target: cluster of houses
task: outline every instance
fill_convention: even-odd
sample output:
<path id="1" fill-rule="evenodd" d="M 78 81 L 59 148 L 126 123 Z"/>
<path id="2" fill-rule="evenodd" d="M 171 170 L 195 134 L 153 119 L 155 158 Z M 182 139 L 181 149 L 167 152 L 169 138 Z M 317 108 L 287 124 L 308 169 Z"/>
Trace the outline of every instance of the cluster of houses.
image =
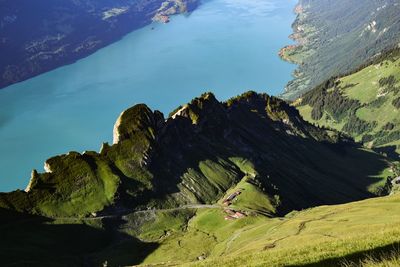
<path id="1" fill-rule="evenodd" d="M 246 214 L 242 212 L 233 210 L 234 209 L 224 209 L 225 213 L 227 213 L 227 215 L 223 218 L 226 220 L 232 220 L 239 219 L 247 216 L 246 215 Z"/>
<path id="2" fill-rule="evenodd" d="M 225 208 L 224 211 L 227 215 L 225 216 L 225 220 L 233 220 L 242 218 L 246 216 L 246 214 L 242 212 L 234 210 L 229 208 Z M 236 191 L 228 196 L 223 202 L 223 205 L 226 207 L 230 206 L 235 199 L 241 194 L 241 191 Z"/>

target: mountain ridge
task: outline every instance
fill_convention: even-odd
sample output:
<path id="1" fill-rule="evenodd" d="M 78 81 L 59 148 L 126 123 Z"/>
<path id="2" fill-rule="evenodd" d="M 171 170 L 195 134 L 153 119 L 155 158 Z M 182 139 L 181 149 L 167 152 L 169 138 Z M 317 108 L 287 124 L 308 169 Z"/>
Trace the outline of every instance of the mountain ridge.
<path id="1" fill-rule="evenodd" d="M 206 93 L 187 104 L 166 120 L 160 111 L 152 111 L 144 104 L 137 105 L 123 112 L 114 127 L 114 145 L 103 144 L 100 153 L 88 151 L 81 153 L 73 152 L 48 159 L 45 163 L 45 174 L 34 170 L 26 192 L 18 191 L 0 194 L 0 206 L 50 216 L 85 216 L 113 206 L 118 209 L 137 209 L 150 207 L 165 208 L 191 204 L 212 204 L 219 200 L 226 191 L 247 176 L 259 186 L 270 201 L 272 214 L 286 213 L 293 209 L 299 209 L 326 203 L 340 203 L 373 196 L 372 192 L 362 188 L 368 184 L 383 184 L 383 180 L 372 180 L 366 175 L 378 175 L 386 166 L 385 160 L 372 153 L 360 150 L 349 138 L 335 131 L 318 128 L 304 121 L 297 110 L 282 100 L 263 94 L 249 92 L 221 103 L 210 93 Z M 358 159 L 350 160 L 354 155 L 371 163 L 372 168 L 358 174 L 349 169 L 343 168 L 344 173 L 320 169 L 326 164 L 343 164 L 339 158 L 358 164 Z M 319 184 L 302 185 L 300 181 L 313 180 L 318 176 Z M 342 184 L 348 184 L 347 189 L 337 191 L 335 196 L 329 194 Z M 346 178 L 350 173 L 359 177 L 359 181 Z M 314 153 L 318 154 L 319 168 L 312 161 L 316 159 Z M 326 193 L 318 187 L 327 184 Z M 297 183 L 297 189 L 291 188 L 290 183 Z M 286 165 L 293 165 L 294 170 L 288 170 Z M 311 193 L 316 189 L 320 193 Z M 311 158 L 305 160 L 304 155 Z"/>

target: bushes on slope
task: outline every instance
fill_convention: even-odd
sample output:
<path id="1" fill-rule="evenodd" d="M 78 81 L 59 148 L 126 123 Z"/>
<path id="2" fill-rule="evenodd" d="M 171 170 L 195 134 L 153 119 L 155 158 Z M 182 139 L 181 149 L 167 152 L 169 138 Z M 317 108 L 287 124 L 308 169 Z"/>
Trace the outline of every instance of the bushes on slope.
<path id="1" fill-rule="evenodd" d="M 359 101 L 347 98 L 343 96 L 341 91 L 339 88 L 339 82 L 336 81 L 336 78 L 332 78 L 319 86 L 316 89 L 309 92 L 304 95 L 302 100 L 304 104 L 309 105 L 313 108 L 311 116 L 312 116 L 312 119 L 317 120 L 321 119 L 325 111 L 330 114 L 330 115 L 334 120 L 338 121 L 342 120 L 345 116 L 354 111 L 361 106 Z"/>
<path id="2" fill-rule="evenodd" d="M 399 97 L 395 99 L 394 99 L 392 103 L 395 108 L 400 109 L 400 97 Z"/>

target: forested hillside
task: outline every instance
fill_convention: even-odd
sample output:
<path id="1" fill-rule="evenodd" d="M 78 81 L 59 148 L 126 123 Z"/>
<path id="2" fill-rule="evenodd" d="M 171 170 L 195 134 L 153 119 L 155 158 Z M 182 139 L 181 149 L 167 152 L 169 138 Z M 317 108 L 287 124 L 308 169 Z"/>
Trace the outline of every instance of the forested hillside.
<path id="1" fill-rule="evenodd" d="M 387 155 L 397 157 L 395 151 L 400 152 L 400 48 L 396 48 L 382 53 L 379 57 L 374 58 L 371 62 L 368 62 L 349 74 L 338 78 L 332 78 L 301 97 L 295 103 L 303 117 L 307 120 L 313 123 L 342 131 L 354 137 L 357 141 L 361 141 L 365 146 L 387 154 Z"/>
<path id="2" fill-rule="evenodd" d="M 325 0 L 301 0 L 296 8 L 298 16 L 293 25 L 294 33 L 292 37 L 298 44 L 286 47 L 280 52 L 283 58 L 299 65 L 294 75 L 295 79 L 288 84 L 283 97 L 293 99 L 316 86 L 331 77 L 347 73 L 365 62 L 385 49 L 392 47 L 400 42 L 400 3 L 396 0 L 367 0 L 363 1 L 355 0 L 339 0 L 335 1 Z"/>

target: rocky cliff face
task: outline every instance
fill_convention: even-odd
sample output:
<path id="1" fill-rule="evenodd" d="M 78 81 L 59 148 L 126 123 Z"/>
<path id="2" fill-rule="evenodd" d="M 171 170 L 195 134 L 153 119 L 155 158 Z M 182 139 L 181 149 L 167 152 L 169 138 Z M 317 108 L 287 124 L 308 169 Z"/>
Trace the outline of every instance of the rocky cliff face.
<path id="1" fill-rule="evenodd" d="M 373 196 L 366 188 L 378 181 L 369 177 L 380 173 L 386 166 L 384 159 L 372 153 L 360 150 L 349 139 L 337 132 L 318 128 L 304 121 L 296 110 L 283 101 L 267 95 L 249 92 L 224 103 L 219 102 L 210 92 L 177 109 L 167 120 L 159 111 L 153 111 L 143 104 L 137 105 L 123 112 L 114 128 L 115 139 L 113 145 L 104 144 L 100 153 L 92 152 L 79 153 L 73 152 L 46 160 L 46 166 L 52 171 L 41 174 L 34 170 L 28 192 L 18 191 L 0 195 L 0 207 L 57 217 L 68 216 L 84 216 L 93 212 L 130 209 L 168 208 L 197 203 L 212 204 L 222 198 L 227 190 L 245 178 L 265 194 L 271 204 L 269 210 L 272 215 L 321 204 L 340 203 Z"/>
<path id="2" fill-rule="evenodd" d="M 124 35 L 151 22 L 153 18 L 163 12 L 169 15 L 191 11 L 196 8 L 199 0 L 108 0 L 104 1 L 84 0 L 67 1 L 55 0 L 46 0 L 39 3 L 27 0 L 17 1 L 6 0 L 1 2 L 0 17 L 0 88 L 21 81 L 63 65 L 71 63 L 94 52 L 103 47 L 119 39 Z"/>

